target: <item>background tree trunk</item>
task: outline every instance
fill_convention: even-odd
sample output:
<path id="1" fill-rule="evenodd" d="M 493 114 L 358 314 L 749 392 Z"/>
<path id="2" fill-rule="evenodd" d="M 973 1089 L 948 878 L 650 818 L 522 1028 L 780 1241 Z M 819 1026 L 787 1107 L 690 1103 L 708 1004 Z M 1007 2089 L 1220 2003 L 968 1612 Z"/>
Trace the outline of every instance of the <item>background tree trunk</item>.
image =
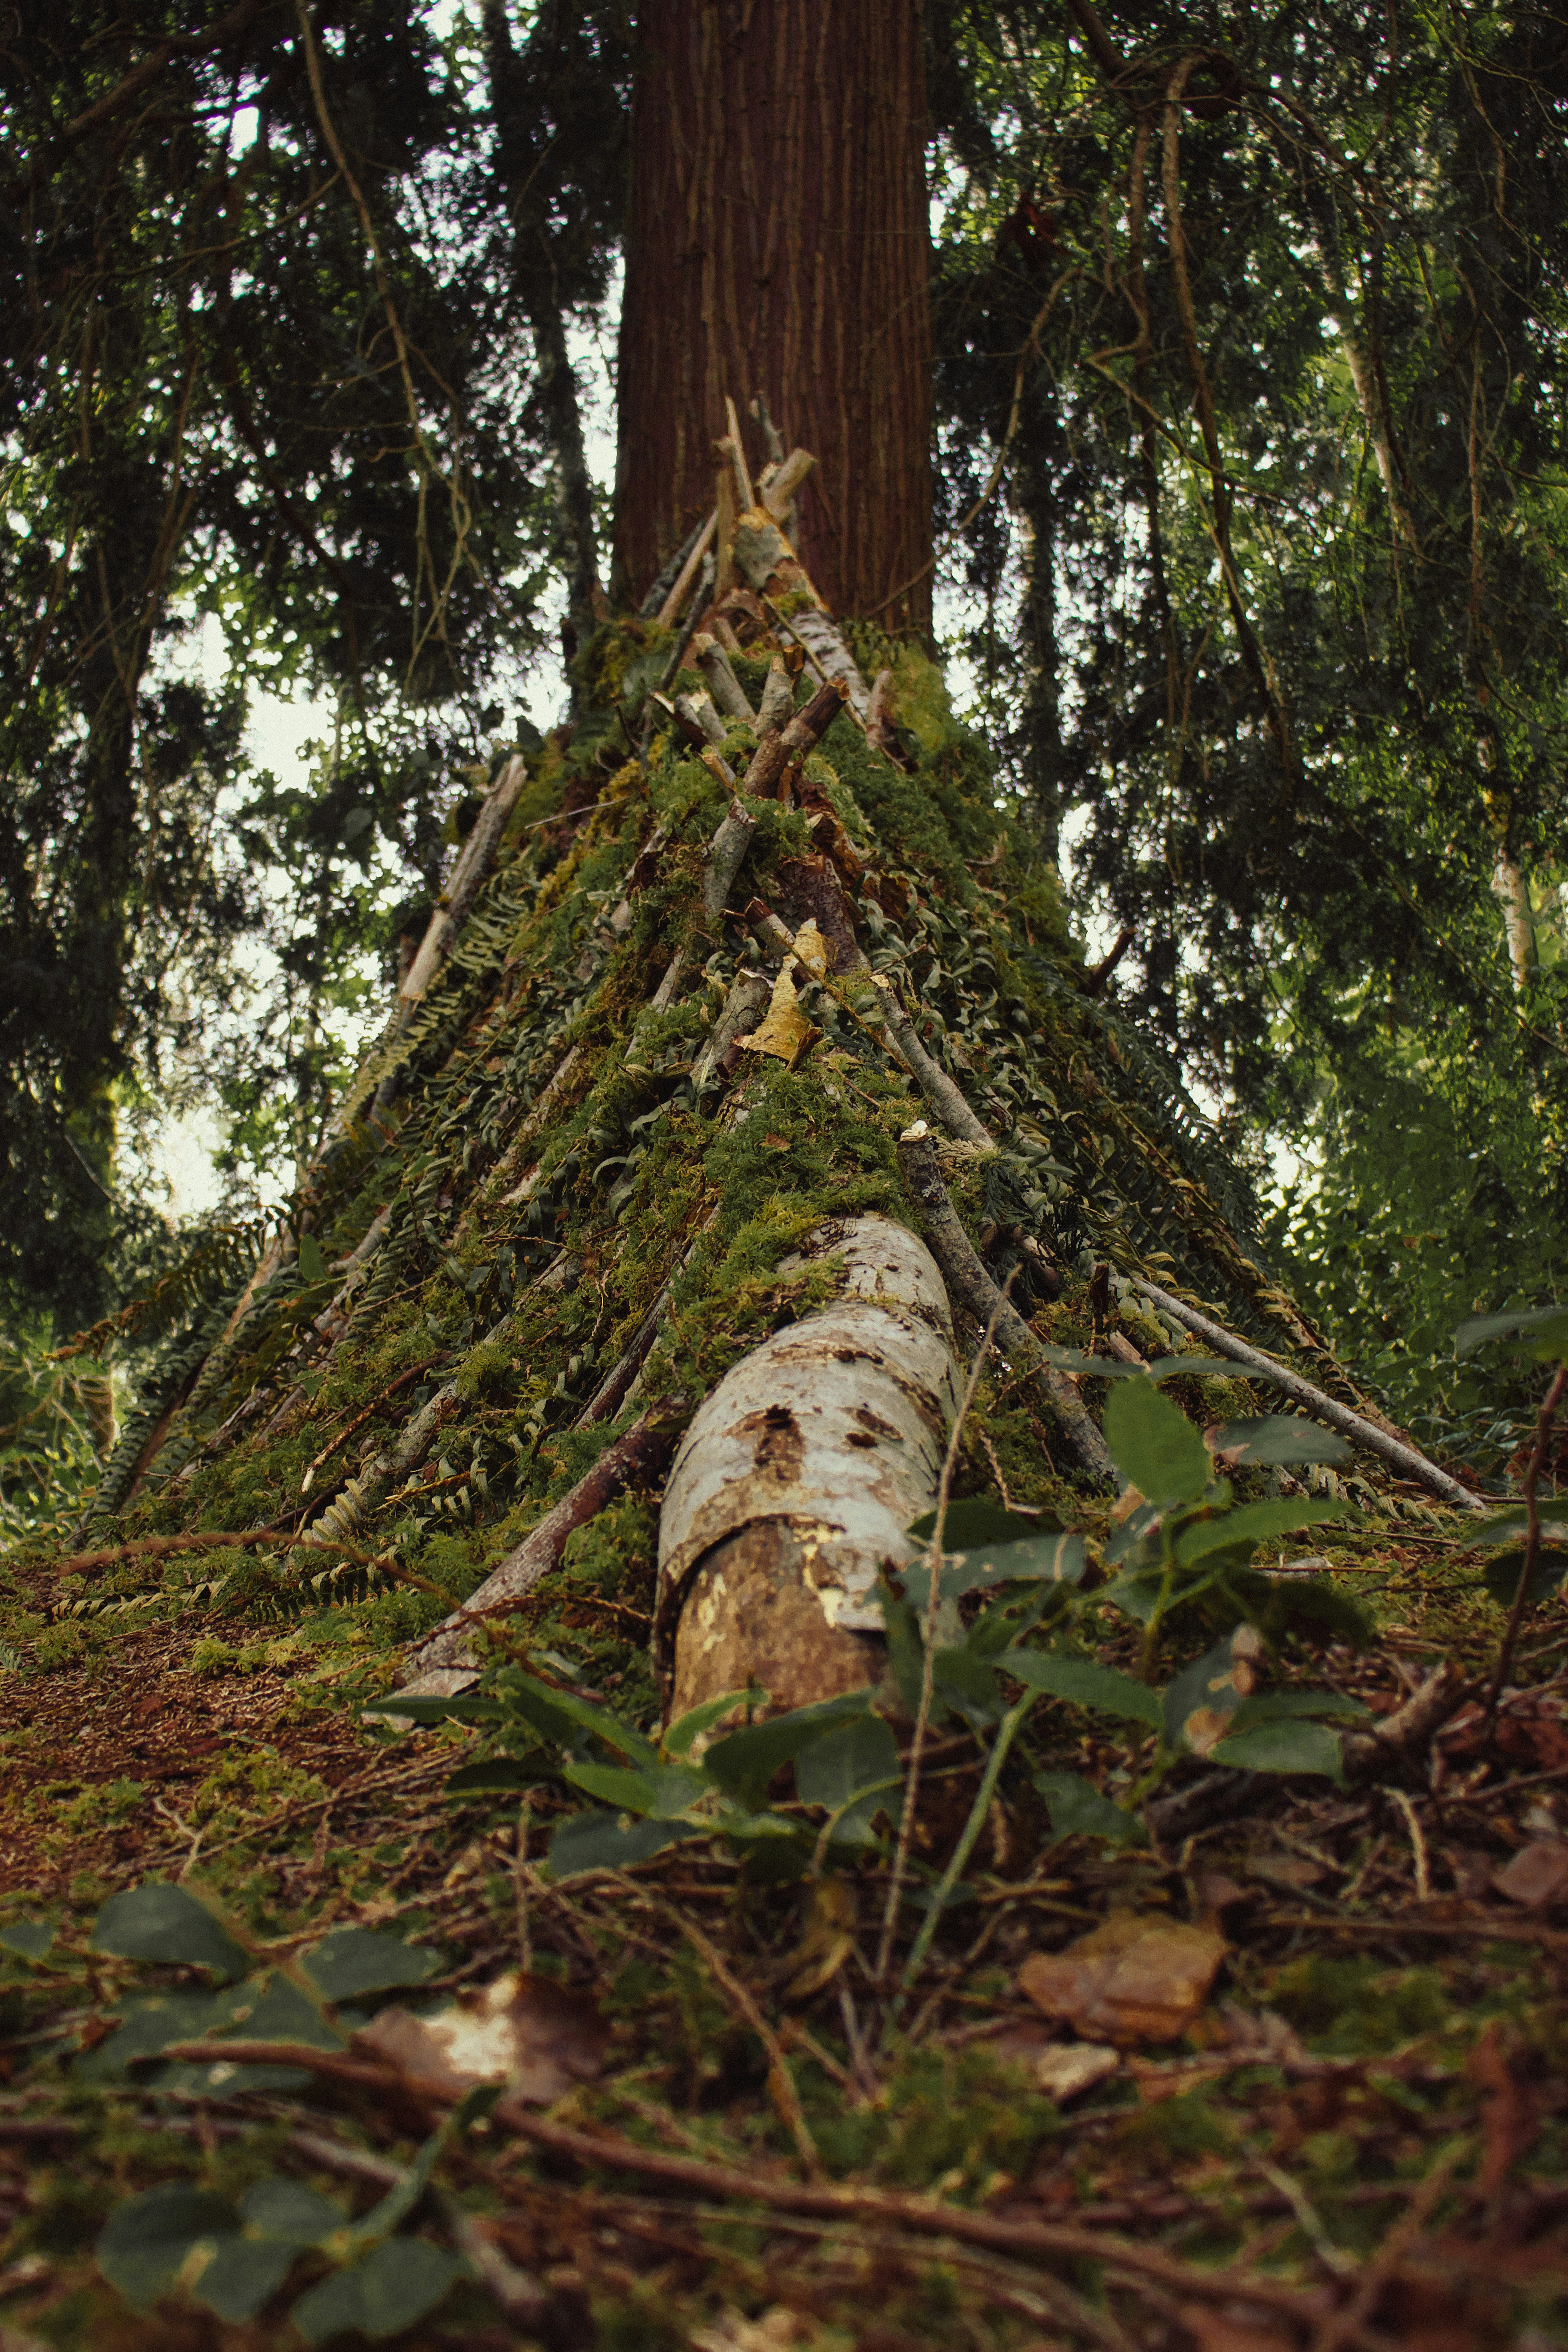
<path id="1" fill-rule="evenodd" d="M 753 474 L 765 447 L 746 410 L 760 391 L 786 444 L 803 443 L 820 461 L 801 493 L 797 546 L 829 609 L 847 617 L 879 613 L 885 626 L 924 628 L 931 615 L 931 415 L 923 53 L 920 8 L 908 0 L 647 0 L 640 13 L 632 133 L 632 182 L 620 355 L 616 579 L 622 593 L 637 596 L 714 500 L 713 439 L 724 432 L 726 394 L 742 415 Z"/>

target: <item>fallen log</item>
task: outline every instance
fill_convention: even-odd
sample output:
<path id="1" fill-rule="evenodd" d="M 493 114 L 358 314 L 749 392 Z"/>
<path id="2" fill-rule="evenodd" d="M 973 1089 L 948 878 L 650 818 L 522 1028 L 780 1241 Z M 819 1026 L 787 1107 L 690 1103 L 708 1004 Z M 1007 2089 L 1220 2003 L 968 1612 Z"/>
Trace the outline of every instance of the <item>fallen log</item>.
<path id="1" fill-rule="evenodd" d="M 866 1216 L 823 1227 L 807 1246 L 810 1257 L 843 1260 L 845 1292 L 830 1306 L 773 1335 L 732 1369 L 698 1408 L 671 1471 L 661 1510 L 655 1662 L 674 1714 L 754 1680 L 783 1710 L 879 1680 L 885 1656 L 876 1585 L 885 1569 L 905 1566 L 917 1552 L 904 1530 L 934 1503 L 946 1435 L 959 1396 L 948 1303 L 936 1265 L 915 1234 L 882 1217 Z"/>

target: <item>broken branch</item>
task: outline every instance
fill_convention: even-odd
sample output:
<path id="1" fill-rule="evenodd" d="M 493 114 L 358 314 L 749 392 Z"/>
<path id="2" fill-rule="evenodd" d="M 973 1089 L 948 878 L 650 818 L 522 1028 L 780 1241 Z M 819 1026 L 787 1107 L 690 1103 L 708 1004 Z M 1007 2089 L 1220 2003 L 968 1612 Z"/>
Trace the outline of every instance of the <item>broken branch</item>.
<path id="1" fill-rule="evenodd" d="M 1487 1509 L 1485 1502 L 1407 1444 L 1388 1434 L 1211 1319 L 1150 1282 L 1136 1279 L 1131 1286 L 1137 1293 L 1233 1360 L 1270 1380 L 1319 1419 L 1458 1508 L 1479 1514 Z"/>
<path id="2" fill-rule="evenodd" d="M 417 1695 L 420 1682 L 430 1674 L 447 1669 L 472 1669 L 471 1621 L 506 1612 L 557 1567 L 569 1536 L 594 1517 L 637 1478 L 657 1475 L 673 1450 L 686 1412 L 683 1399 L 668 1399 L 649 1409 L 602 1454 L 590 1470 L 501 1562 L 460 1611 L 450 1615 L 411 1652 L 406 1664 L 417 1679 L 403 1687 Z"/>

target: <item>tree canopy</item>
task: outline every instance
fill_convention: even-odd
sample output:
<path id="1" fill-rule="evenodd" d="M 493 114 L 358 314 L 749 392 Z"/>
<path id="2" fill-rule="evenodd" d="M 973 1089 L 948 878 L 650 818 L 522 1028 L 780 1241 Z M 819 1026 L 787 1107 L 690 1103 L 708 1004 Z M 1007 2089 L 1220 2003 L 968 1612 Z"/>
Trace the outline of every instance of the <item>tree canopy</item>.
<path id="1" fill-rule="evenodd" d="M 1437 1358 L 1456 1311 L 1537 1289 L 1563 1253 L 1561 501 L 1563 22 L 1542 9 L 1450 11 L 1405 23 L 1331 5 L 1138 12 L 931 4 L 927 9 L 939 604 L 1022 813 L 1131 942 L 1114 980 L 1124 1004 L 1218 1099 L 1227 1148 L 1258 1174 L 1281 1136 L 1319 1169 L 1276 1219 L 1275 1245 L 1342 1333 L 1413 1405 L 1466 1405 Z M 148 1108 L 216 1093 L 230 1117 L 233 1184 L 310 1159 L 399 939 L 418 923 L 495 751 L 517 739 L 521 665 L 547 657 L 563 581 L 569 645 L 593 622 L 609 520 L 588 473 L 573 349 L 612 322 L 625 224 L 636 28 L 610 7 L 428 11 L 402 0 L 311 9 L 253 0 L 212 18 L 180 0 L 109 9 L 73 0 L 14 26 L 5 43 L 5 467 L 4 1136 L 13 1198 L 2 1267 L 13 1317 L 87 1321 L 160 1239 L 114 1146 Z M 310 691 L 331 716 L 304 790 L 255 771 L 242 748 L 247 695 L 269 684 Z M 205 684 L 182 656 L 205 615 L 223 629 L 224 675 Z"/>

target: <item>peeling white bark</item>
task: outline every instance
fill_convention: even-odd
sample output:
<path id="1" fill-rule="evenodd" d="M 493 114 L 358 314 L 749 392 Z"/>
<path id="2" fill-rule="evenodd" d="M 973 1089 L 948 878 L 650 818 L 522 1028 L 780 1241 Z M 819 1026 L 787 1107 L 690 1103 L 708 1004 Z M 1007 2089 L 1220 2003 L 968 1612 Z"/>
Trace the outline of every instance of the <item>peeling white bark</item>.
<path id="1" fill-rule="evenodd" d="M 661 1513 L 655 1650 L 680 1708 L 735 1682 L 737 1661 L 787 1705 L 813 1693 L 811 1649 L 844 1653 L 843 1634 L 880 1633 L 883 1621 L 873 1591 L 884 1568 L 906 1565 L 919 1551 L 904 1529 L 934 1503 L 946 1438 L 960 1394 L 946 1294 L 935 1263 L 914 1234 L 879 1216 L 825 1226 L 810 1242 L 810 1257 L 840 1256 L 847 1269 L 846 1291 L 826 1308 L 774 1334 L 731 1371 L 698 1409 L 670 1474 Z M 781 1551 L 773 1544 L 764 1594 L 736 1541 L 768 1528 L 785 1538 L 791 1591 L 779 1589 Z M 825 1665 L 824 1685 L 843 1687 L 844 1673 Z"/>
<path id="2" fill-rule="evenodd" d="M 1491 887 L 1502 916 L 1515 992 L 1522 995 L 1529 988 L 1536 971 L 1537 948 L 1529 883 L 1521 865 L 1501 848 L 1497 854 Z"/>

